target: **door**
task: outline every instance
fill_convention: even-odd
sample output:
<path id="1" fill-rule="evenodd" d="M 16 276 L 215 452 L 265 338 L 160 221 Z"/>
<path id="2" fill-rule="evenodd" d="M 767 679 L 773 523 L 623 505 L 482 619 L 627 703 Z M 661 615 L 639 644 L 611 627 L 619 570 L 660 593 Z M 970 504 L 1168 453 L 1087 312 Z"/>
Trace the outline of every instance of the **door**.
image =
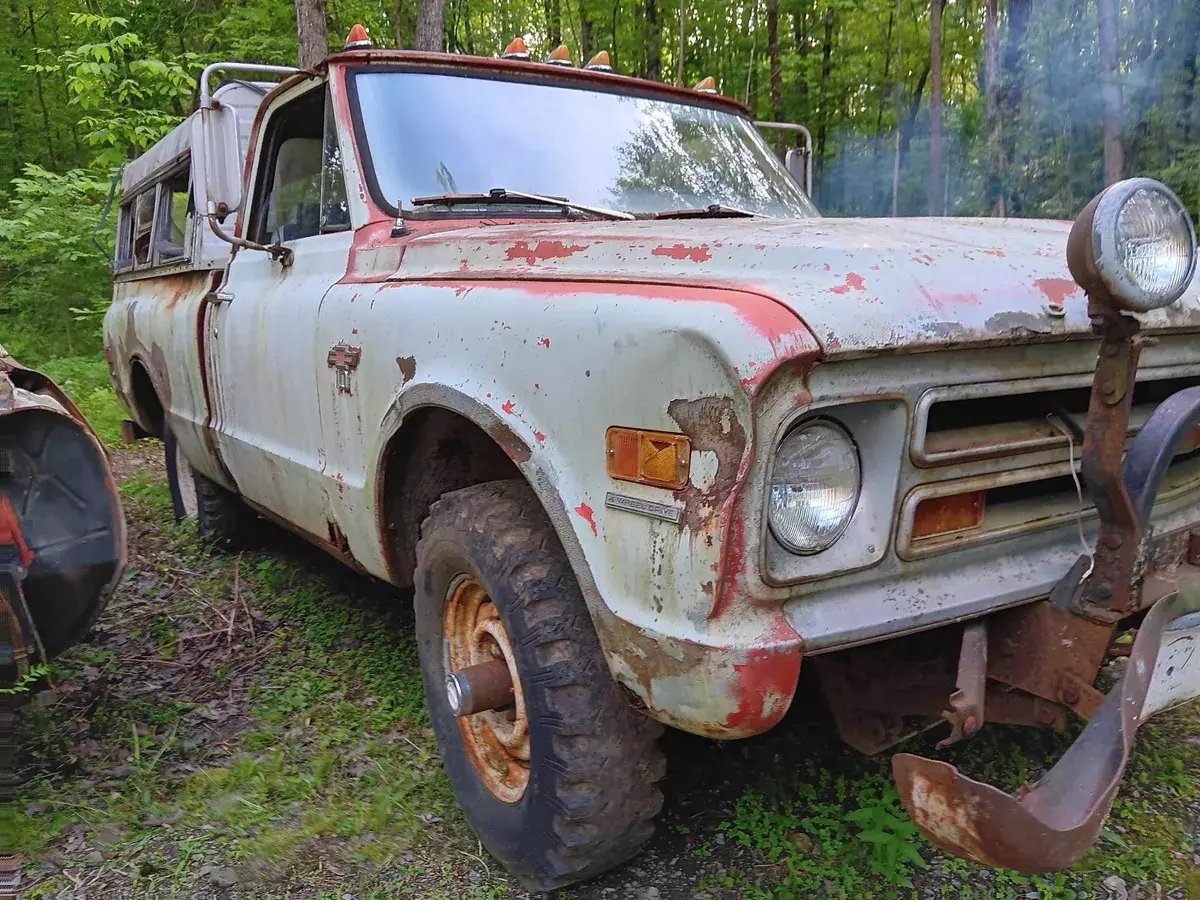
<path id="1" fill-rule="evenodd" d="M 233 298 L 211 306 L 207 324 L 210 368 L 213 384 L 211 425 L 223 461 L 243 497 L 308 533 L 328 540 L 329 504 L 320 478 L 323 460 L 317 381 L 327 372 L 327 348 L 317 348 L 315 325 L 323 296 L 346 272 L 352 240 L 332 118 L 326 86 L 302 85 L 295 90 L 300 94 L 283 100 L 266 118 L 249 208 L 245 211 L 246 235 L 265 246 L 279 243 L 293 251 L 292 264 L 285 266 L 265 252 L 240 247 L 230 264 L 224 293 Z"/>

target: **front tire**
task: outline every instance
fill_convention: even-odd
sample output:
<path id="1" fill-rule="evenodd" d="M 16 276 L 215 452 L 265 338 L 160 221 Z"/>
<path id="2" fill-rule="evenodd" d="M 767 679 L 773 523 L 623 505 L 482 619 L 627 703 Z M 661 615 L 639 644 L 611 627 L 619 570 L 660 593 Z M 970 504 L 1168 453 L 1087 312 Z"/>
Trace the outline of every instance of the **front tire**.
<path id="1" fill-rule="evenodd" d="M 225 547 L 251 547 L 251 537 L 256 516 L 238 497 L 193 469 L 169 428 L 164 428 L 164 441 L 168 486 L 177 523 L 191 518 L 196 521 L 199 534 Z"/>
<path id="2" fill-rule="evenodd" d="M 530 890 L 547 891 L 594 876 L 631 857 L 650 836 L 663 799 L 658 786 L 666 763 L 655 743 L 662 727 L 632 709 L 610 674 L 576 579 L 551 523 L 526 482 L 500 480 L 448 493 L 432 506 L 417 549 L 416 629 L 426 698 L 449 778 L 467 819 L 488 850 Z M 449 673 L 488 658 L 504 658 L 514 679 L 514 707 L 455 718 L 445 691 Z"/>

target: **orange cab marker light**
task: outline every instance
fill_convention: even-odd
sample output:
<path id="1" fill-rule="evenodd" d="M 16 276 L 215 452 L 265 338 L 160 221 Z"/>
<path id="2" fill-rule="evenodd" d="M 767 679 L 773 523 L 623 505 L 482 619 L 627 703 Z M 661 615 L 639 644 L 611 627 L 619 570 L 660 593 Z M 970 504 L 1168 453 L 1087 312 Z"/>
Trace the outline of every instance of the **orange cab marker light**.
<path id="1" fill-rule="evenodd" d="M 711 76 L 707 76 L 695 85 L 694 90 L 698 92 L 717 94 L 717 89 L 715 79 Z"/>
<path id="2" fill-rule="evenodd" d="M 686 486 L 690 475 L 690 441 L 685 435 L 614 426 L 606 431 L 606 449 L 607 471 L 611 478 L 677 490 Z"/>
<path id="3" fill-rule="evenodd" d="M 561 45 L 551 52 L 546 62 L 552 65 L 569 66 L 573 65 L 570 56 L 570 51 L 565 45 Z"/>
<path id="4" fill-rule="evenodd" d="M 343 49 L 361 49 L 372 48 L 373 44 L 364 26 L 361 24 L 355 23 L 350 31 Z"/>
<path id="5" fill-rule="evenodd" d="M 584 67 L 587 70 L 607 72 L 613 72 L 609 55 L 607 51 L 602 50 L 593 56 Z"/>
<path id="6" fill-rule="evenodd" d="M 912 528 L 912 540 L 918 540 L 979 528 L 983 521 L 985 505 L 985 491 L 975 491 L 949 496 L 928 498 L 921 501 L 915 510 Z"/>
<path id="7" fill-rule="evenodd" d="M 501 55 L 501 59 L 513 59 L 528 60 L 530 56 L 527 46 L 523 38 L 519 37 L 512 40 Z"/>

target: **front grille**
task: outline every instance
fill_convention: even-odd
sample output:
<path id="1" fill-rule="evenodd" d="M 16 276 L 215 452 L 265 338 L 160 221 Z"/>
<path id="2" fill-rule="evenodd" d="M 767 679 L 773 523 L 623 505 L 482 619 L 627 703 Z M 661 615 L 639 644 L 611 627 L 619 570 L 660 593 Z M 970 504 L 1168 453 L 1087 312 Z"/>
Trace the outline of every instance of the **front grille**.
<path id="1" fill-rule="evenodd" d="M 1068 461 L 921 485 L 909 493 L 902 506 L 897 549 L 901 557 L 913 559 L 946 552 L 1074 522 L 1081 517 L 1085 521 L 1095 518 L 1095 508 L 1086 486 L 1081 479 L 1082 507 Z M 912 529 L 916 507 L 923 499 L 975 492 L 983 492 L 983 517 L 980 525 L 969 530 L 913 539 Z M 1178 454 L 1169 466 L 1157 496 L 1157 502 L 1167 502 L 1196 489 L 1200 484 L 1200 450 L 1190 445 Z M 1075 465 L 1077 472 L 1080 463 L 1076 454 Z"/>
<path id="2" fill-rule="evenodd" d="M 1018 454 L 1066 446 L 1067 440 L 1048 417 L 1068 418 L 1082 428 L 1087 413 L 1092 375 L 936 388 L 924 393 L 917 405 L 911 457 L 916 465 L 925 467 Z M 1200 366 L 1140 370 L 1134 394 L 1130 433 L 1136 432 L 1160 403 L 1177 391 L 1200 384 Z"/>

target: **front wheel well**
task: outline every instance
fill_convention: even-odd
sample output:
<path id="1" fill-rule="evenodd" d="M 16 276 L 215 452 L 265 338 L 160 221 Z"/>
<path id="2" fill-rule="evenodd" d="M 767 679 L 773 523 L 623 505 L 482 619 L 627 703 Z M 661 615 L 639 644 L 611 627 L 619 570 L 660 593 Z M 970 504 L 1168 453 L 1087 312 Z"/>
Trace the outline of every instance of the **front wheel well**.
<path id="1" fill-rule="evenodd" d="M 416 549 L 421 524 L 426 517 L 430 506 L 446 493 L 487 482 L 523 477 L 521 472 L 497 442 L 482 428 L 461 414 L 440 407 L 427 407 L 411 412 L 388 442 L 383 454 L 382 513 L 384 517 L 385 551 L 393 581 L 402 586 L 411 586 L 416 563 Z"/>

